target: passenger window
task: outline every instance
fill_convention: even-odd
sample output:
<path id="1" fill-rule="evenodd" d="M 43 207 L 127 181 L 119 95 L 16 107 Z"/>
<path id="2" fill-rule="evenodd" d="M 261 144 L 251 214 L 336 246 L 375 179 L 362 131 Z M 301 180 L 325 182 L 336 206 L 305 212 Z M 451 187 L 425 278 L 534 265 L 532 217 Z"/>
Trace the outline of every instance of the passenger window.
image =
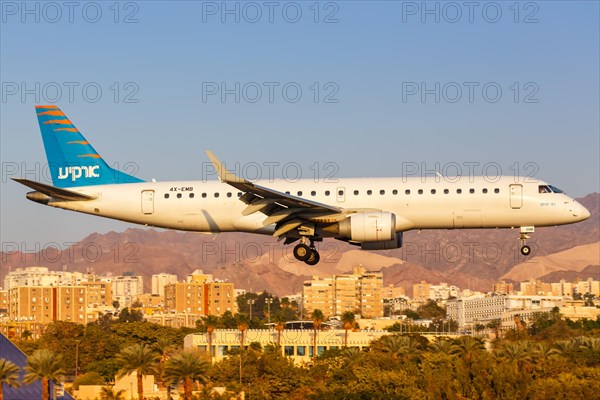
<path id="1" fill-rule="evenodd" d="M 474 194 L 475 193 L 475 189 L 472 188 L 468 191 L 472 194 Z"/>
<path id="2" fill-rule="evenodd" d="M 448 189 L 444 189 L 444 194 L 449 194 L 449 190 Z"/>
<path id="3" fill-rule="evenodd" d="M 406 195 L 410 195 L 410 190 L 408 189 L 406 189 L 405 192 Z"/>
<path id="4" fill-rule="evenodd" d="M 398 190 L 394 189 L 392 192 L 393 195 L 397 195 L 398 194 Z"/>
<path id="5" fill-rule="evenodd" d="M 481 191 L 485 194 L 488 193 L 488 189 L 486 188 L 485 188 Z"/>
<path id="6" fill-rule="evenodd" d="M 354 190 L 354 195 L 359 195 L 359 191 L 358 190 Z"/>
<path id="7" fill-rule="evenodd" d="M 238 198 L 242 197 L 242 192 L 238 192 L 237 196 Z"/>
<path id="8" fill-rule="evenodd" d="M 302 196 L 303 192 L 302 191 L 298 191 L 297 194 L 297 196 Z"/>
<path id="9" fill-rule="evenodd" d="M 419 189 L 418 192 L 418 194 L 421 194 L 419 195 L 423 194 L 423 190 L 421 189 Z"/>
<path id="10" fill-rule="evenodd" d="M 202 193 L 202 198 L 206 198 L 207 196 L 207 194 L 206 193 Z"/>
<path id="11" fill-rule="evenodd" d="M 316 191 L 311 191 L 311 196 L 315 196 L 316 195 Z"/>
<path id="12" fill-rule="evenodd" d="M 227 196 L 228 198 L 232 197 L 232 193 L 231 192 L 227 192 Z"/>
<path id="13" fill-rule="evenodd" d="M 343 196 L 344 195 L 344 191 L 343 190 L 339 190 L 338 193 L 339 196 Z"/>
<path id="14" fill-rule="evenodd" d="M 190 193 L 189 196 L 190 198 L 194 198 L 194 193 Z"/>
<path id="15" fill-rule="evenodd" d="M 290 191 L 286 191 L 285 193 L 289 195 L 290 195 Z"/>
<path id="16" fill-rule="evenodd" d="M 177 195 L 177 198 L 181 198 L 182 196 L 181 192 L 180 194 L 179 192 Z"/>
<path id="17" fill-rule="evenodd" d="M 436 194 L 436 189 L 431 189 L 431 194 Z"/>
<path id="18" fill-rule="evenodd" d="M 462 189 L 457 189 L 457 194 L 461 194 L 462 193 Z"/>
<path id="19" fill-rule="evenodd" d="M 325 196 L 329 196 L 330 195 L 330 191 L 328 190 L 326 191 L 325 192 Z"/>
<path id="20" fill-rule="evenodd" d="M 385 190 L 380 190 L 380 195 L 385 195 Z"/>
<path id="21" fill-rule="evenodd" d="M 169 198 L 169 194 L 167 192 L 164 196 L 165 199 L 168 199 Z"/>
<path id="22" fill-rule="evenodd" d="M 219 197 L 219 193 L 217 192 L 215 192 L 214 195 L 215 198 L 218 198 Z"/>
<path id="23" fill-rule="evenodd" d="M 371 195 L 372 194 L 372 190 L 367 190 L 367 195 Z"/>
<path id="24" fill-rule="evenodd" d="M 499 193 L 500 191 L 500 189 L 499 188 L 495 188 L 494 191 L 494 193 Z"/>

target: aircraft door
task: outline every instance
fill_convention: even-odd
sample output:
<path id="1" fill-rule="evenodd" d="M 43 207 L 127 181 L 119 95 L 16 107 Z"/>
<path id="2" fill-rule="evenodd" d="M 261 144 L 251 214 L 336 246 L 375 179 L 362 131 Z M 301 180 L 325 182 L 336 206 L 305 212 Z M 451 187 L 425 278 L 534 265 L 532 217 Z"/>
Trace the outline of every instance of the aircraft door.
<path id="1" fill-rule="evenodd" d="M 152 190 L 145 190 L 141 192 L 141 205 L 142 213 L 148 215 L 148 214 L 152 214 L 154 211 L 154 191 Z"/>
<path id="2" fill-rule="evenodd" d="M 517 209 L 521 208 L 523 204 L 522 185 L 518 184 L 514 184 L 510 185 L 510 204 L 511 208 L 516 209 Z"/>
<path id="3" fill-rule="evenodd" d="M 343 187 L 338 187 L 336 190 L 337 203 L 343 203 L 345 200 L 345 188 Z"/>

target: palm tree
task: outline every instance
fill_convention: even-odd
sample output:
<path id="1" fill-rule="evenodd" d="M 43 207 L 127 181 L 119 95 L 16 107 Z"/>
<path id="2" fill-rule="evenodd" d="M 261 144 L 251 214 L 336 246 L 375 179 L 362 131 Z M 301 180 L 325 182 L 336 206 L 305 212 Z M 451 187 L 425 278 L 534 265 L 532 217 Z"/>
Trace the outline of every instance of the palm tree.
<path id="1" fill-rule="evenodd" d="M 134 372 L 137 372 L 137 381 L 138 399 L 144 400 L 143 375 L 155 374 L 157 371 L 157 367 L 159 362 L 160 356 L 154 349 L 144 343 L 137 343 L 124 348 L 117 354 L 116 359 L 117 364 L 121 366 L 118 373 L 117 377 L 121 378 Z"/>
<path id="2" fill-rule="evenodd" d="M 447 339 L 441 338 L 443 339 L 437 338 L 436 337 L 436 341 L 430 346 L 433 351 L 438 353 L 442 353 L 448 355 L 452 353 L 453 348 L 452 341 Z"/>
<path id="3" fill-rule="evenodd" d="M 212 347 L 212 340 L 213 332 L 220 322 L 218 317 L 213 315 L 209 315 L 204 318 L 204 323 L 206 327 L 207 336 L 208 342 L 208 352 L 211 358 L 211 362 L 212 362 L 212 358 L 214 355 Z"/>
<path id="4" fill-rule="evenodd" d="M 164 337 L 160 337 L 154 345 L 155 350 L 159 353 L 160 357 L 159 365 L 158 370 L 160 380 L 163 386 L 167 387 L 167 394 L 170 395 L 170 385 L 165 378 L 165 363 L 169 358 L 171 352 L 177 348 L 170 341 Z"/>
<path id="5" fill-rule="evenodd" d="M 20 368 L 10 361 L 0 357 L 0 400 L 4 399 L 3 398 L 3 385 L 5 384 L 11 387 L 20 387 L 19 377 Z"/>
<path id="6" fill-rule="evenodd" d="M 487 329 L 488 328 L 493 329 L 495 337 L 495 339 L 498 339 L 499 337 L 499 330 L 501 326 L 501 320 L 499 319 L 494 319 L 490 321 L 486 324 Z"/>
<path id="7" fill-rule="evenodd" d="M 65 373 L 61 366 L 62 357 L 59 355 L 48 349 L 41 349 L 34 352 L 27 360 L 27 364 L 24 369 L 26 373 L 23 381 L 28 384 L 41 379 L 42 387 L 42 400 L 49 400 L 49 380 L 58 381 Z"/>
<path id="8" fill-rule="evenodd" d="M 210 365 L 206 355 L 196 350 L 183 350 L 173 355 L 167 362 L 165 372 L 167 379 L 173 382 L 182 382 L 184 387 L 184 400 L 192 400 L 192 386 L 194 381 L 205 383 L 207 380 L 207 376 Z"/>
<path id="9" fill-rule="evenodd" d="M 248 318 L 244 315 L 240 314 L 238 317 L 238 329 L 240 332 L 240 351 L 244 350 L 244 345 L 245 331 L 247 331 L 249 326 L 249 322 Z"/>
<path id="10" fill-rule="evenodd" d="M 342 324 L 343 322 L 343 327 L 345 331 L 344 342 L 344 347 L 347 347 L 348 343 L 348 331 L 354 327 L 355 321 L 355 315 L 352 311 L 347 311 L 342 314 L 341 319 Z"/>
<path id="11" fill-rule="evenodd" d="M 282 332 L 285 328 L 285 324 L 287 321 L 284 314 L 282 313 L 277 313 L 274 318 L 275 324 L 275 328 L 278 333 L 277 341 L 277 345 L 281 348 L 281 340 Z"/>
<path id="12" fill-rule="evenodd" d="M 100 398 L 103 400 L 125 400 L 125 390 L 123 389 L 115 392 L 115 390 L 113 386 L 106 386 L 101 388 L 100 393 Z"/>
<path id="13" fill-rule="evenodd" d="M 325 319 L 323 312 L 319 309 L 314 309 L 311 314 L 311 318 L 313 322 L 313 358 L 316 358 L 318 356 L 317 347 L 317 334 L 320 329 L 322 324 Z"/>

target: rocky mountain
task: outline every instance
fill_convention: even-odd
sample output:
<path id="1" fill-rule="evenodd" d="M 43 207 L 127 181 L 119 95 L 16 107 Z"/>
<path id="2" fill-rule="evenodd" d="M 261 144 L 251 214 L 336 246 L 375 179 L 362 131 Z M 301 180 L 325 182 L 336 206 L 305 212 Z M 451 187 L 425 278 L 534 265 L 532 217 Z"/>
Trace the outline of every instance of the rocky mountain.
<path id="1" fill-rule="evenodd" d="M 197 268 L 248 290 L 267 290 L 281 296 L 300 291 L 303 281 L 314 275 L 323 276 L 351 271 L 353 266 L 361 265 L 371 270 L 384 270 L 384 284 L 400 285 L 411 291 L 413 283 L 423 280 L 433 283 L 445 282 L 474 290 L 489 290 L 492 284 L 501 278 L 517 280 L 546 276 L 563 270 L 584 273 L 586 267 L 600 265 L 600 194 L 594 193 L 578 200 L 592 212 L 589 219 L 578 224 L 537 229 L 529 241 L 533 251 L 527 260 L 519 253 L 518 230 L 443 230 L 406 232 L 402 249 L 374 252 L 362 251 L 344 242 L 329 240 L 320 244 L 321 262 L 313 268 L 297 261 L 291 255 L 291 246 L 284 246 L 271 237 L 239 233 L 229 233 L 217 235 L 135 228 L 103 234 L 93 233 L 63 252 L 48 247 L 37 253 L 1 253 L 0 276 L 17 267 L 43 265 L 55 270 L 85 271 L 92 270 L 96 273 L 118 275 L 129 271 L 145 276 L 145 286 L 149 288 L 151 275 L 163 272 L 176 273 L 180 279 Z M 529 269 L 533 261 L 548 268 Z"/>

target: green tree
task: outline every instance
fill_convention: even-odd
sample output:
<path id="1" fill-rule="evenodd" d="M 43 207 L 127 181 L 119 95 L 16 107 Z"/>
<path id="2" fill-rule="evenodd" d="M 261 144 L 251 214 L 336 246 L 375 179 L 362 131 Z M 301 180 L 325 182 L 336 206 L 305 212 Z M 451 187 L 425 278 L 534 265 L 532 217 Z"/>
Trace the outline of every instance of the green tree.
<path id="1" fill-rule="evenodd" d="M 117 321 L 118 323 L 131 322 L 140 322 L 144 320 L 142 311 L 132 309 L 130 310 L 129 308 L 125 307 L 120 313 L 118 318 Z"/>
<path id="2" fill-rule="evenodd" d="M 435 319 L 433 318 L 441 319 L 445 318 L 446 314 L 446 310 L 438 305 L 436 301 L 430 299 L 424 304 L 418 307 L 417 310 L 418 315 L 422 318 L 429 319 Z"/>
<path id="3" fill-rule="evenodd" d="M 50 395 L 49 390 L 49 380 L 56 381 L 60 380 L 65 373 L 65 371 L 61 366 L 62 361 L 61 356 L 48 349 L 39 349 L 27 359 L 27 364 L 25 367 L 25 371 L 24 382 L 28 384 L 41 379 L 42 389 L 42 400 L 48 400 Z"/>
<path id="4" fill-rule="evenodd" d="M 105 379 L 100 373 L 96 372 L 88 372 L 83 375 L 79 376 L 73 383 L 73 389 L 78 390 L 80 385 L 101 385 L 105 384 Z"/>
<path id="5" fill-rule="evenodd" d="M 20 368 L 10 361 L 0 358 L 0 400 L 4 399 L 3 398 L 3 385 L 5 384 L 11 387 L 20 387 L 19 374 Z"/>
<path id="6" fill-rule="evenodd" d="M 321 328 L 322 324 L 325 320 L 325 316 L 320 309 L 314 309 L 311 314 L 311 319 L 313 322 L 313 358 L 316 358 L 318 354 L 317 349 L 317 338 L 318 332 Z"/>
<path id="7" fill-rule="evenodd" d="M 344 340 L 344 347 L 347 347 L 348 343 L 348 331 L 353 328 L 356 321 L 355 319 L 355 315 L 352 311 L 347 311 L 342 314 L 341 319 L 342 324 L 345 331 Z"/>
<path id="8" fill-rule="evenodd" d="M 192 400 L 192 386 L 195 381 L 203 384 L 207 382 L 208 372 L 210 364 L 205 355 L 196 350 L 183 350 L 173 355 L 167 362 L 165 366 L 165 375 L 169 381 L 183 383 L 184 391 L 184 400 Z"/>
<path id="9" fill-rule="evenodd" d="M 117 376 L 120 378 L 135 372 L 137 373 L 137 383 L 138 397 L 140 400 L 144 399 L 143 375 L 151 375 L 156 373 L 160 356 L 157 352 L 145 343 L 139 343 L 125 347 L 116 357 L 117 364 L 121 366 Z"/>

